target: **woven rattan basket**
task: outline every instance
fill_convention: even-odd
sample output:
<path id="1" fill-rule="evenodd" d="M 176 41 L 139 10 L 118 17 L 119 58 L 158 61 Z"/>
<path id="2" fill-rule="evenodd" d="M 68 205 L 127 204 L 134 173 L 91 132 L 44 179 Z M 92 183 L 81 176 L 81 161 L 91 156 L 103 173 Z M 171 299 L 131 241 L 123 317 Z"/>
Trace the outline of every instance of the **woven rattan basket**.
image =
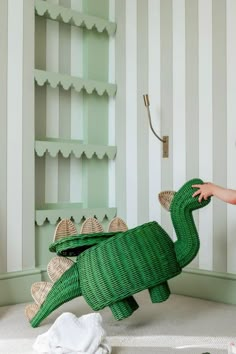
<path id="1" fill-rule="evenodd" d="M 64 303 L 74 298 L 82 295 L 87 303 L 94 311 L 99 311 L 108 305 L 117 321 L 123 319 L 131 315 L 138 307 L 133 295 L 143 290 L 148 289 L 152 303 L 165 301 L 170 295 L 168 280 L 180 274 L 183 268 L 193 260 L 200 248 L 200 240 L 193 217 L 192 212 L 207 205 L 211 200 L 203 200 L 200 204 L 197 197 L 193 198 L 193 185 L 202 183 L 201 179 L 192 179 L 183 185 L 176 194 L 169 191 L 159 194 L 160 201 L 165 208 L 170 210 L 171 219 L 178 239 L 174 242 L 165 230 L 155 220 L 125 231 L 102 232 L 65 236 L 56 240 L 50 247 L 50 251 L 67 256 L 73 253 L 79 253 L 75 262 L 70 264 L 61 263 L 58 257 L 56 267 L 58 267 L 59 273 L 65 270 L 59 279 L 51 275 L 52 280 L 57 279 L 52 285 L 47 283 L 32 286 L 32 295 L 37 303 L 27 306 L 27 315 L 34 328 L 53 311 Z M 109 230 L 113 230 L 114 225 L 119 226 L 114 229 L 126 227 L 117 219 L 109 226 Z M 95 231 L 99 230 L 96 225 Z M 51 266 L 55 267 L 52 261 Z M 44 297 L 44 302 L 40 305 Z"/>

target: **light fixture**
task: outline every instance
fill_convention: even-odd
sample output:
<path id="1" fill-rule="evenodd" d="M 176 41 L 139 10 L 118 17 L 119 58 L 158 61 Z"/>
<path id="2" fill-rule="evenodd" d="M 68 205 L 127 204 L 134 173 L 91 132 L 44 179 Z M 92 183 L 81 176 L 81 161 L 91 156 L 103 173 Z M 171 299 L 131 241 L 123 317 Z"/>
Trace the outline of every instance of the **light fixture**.
<path id="1" fill-rule="evenodd" d="M 144 94 L 143 97 L 145 106 L 146 106 L 148 114 L 149 123 L 151 130 L 153 133 L 158 139 L 160 141 L 163 143 L 163 158 L 168 158 L 169 156 L 169 136 L 164 136 L 161 138 L 155 131 L 152 125 L 150 110 L 149 105 L 150 107 L 150 104 L 148 94 Z"/>

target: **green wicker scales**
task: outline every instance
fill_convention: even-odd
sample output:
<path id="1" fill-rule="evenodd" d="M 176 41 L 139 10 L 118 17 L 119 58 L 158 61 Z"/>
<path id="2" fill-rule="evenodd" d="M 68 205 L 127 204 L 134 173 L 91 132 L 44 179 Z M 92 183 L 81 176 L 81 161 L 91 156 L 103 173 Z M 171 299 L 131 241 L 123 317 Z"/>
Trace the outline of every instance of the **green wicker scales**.
<path id="1" fill-rule="evenodd" d="M 193 210 L 206 206 L 210 200 L 200 202 L 191 195 L 195 192 L 191 185 L 203 183 L 199 178 L 188 181 L 175 195 L 170 206 L 171 217 L 177 236 L 177 241 L 173 242 L 163 228 L 155 221 L 146 223 L 124 232 L 112 233 L 105 233 L 75 236 L 69 237 L 65 240 L 56 242 L 50 246 L 50 250 L 56 252 L 60 255 L 78 255 L 75 263 L 55 282 L 37 313 L 30 322 L 34 328 L 54 310 L 62 304 L 78 296 L 83 295 L 86 301 L 93 310 L 97 311 L 109 306 L 115 318 L 121 320 L 131 315 L 138 307 L 133 295 L 147 288 L 153 303 L 165 301 L 169 296 L 170 292 L 167 281 L 180 273 L 183 267 L 195 257 L 199 249 L 199 239 L 192 215 Z"/>
<path id="2" fill-rule="evenodd" d="M 58 254 L 56 255 L 64 256 L 68 257 L 77 256 L 84 251 L 92 246 L 99 244 L 104 241 L 113 236 L 117 234 L 116 232 L 110 232 L 106 233 L 102 232 L 100 233 L 75 235 L 61 239 L 51 244 L 49 247 L 50 252 L 55 252 Z"/>

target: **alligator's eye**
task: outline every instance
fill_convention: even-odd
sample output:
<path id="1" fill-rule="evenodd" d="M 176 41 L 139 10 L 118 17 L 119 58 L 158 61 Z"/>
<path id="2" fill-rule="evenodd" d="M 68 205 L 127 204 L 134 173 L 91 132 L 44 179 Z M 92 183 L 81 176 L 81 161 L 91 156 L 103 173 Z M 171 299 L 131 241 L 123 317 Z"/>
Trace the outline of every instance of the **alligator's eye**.
<path id="1" fill-rule="evenodd" d="M 168 211 L 170 210 L 170 206 L 174 196 L 176 192 L 174 191 L 162 191 L 164 192 L 160 192 L 158 196 L 160 204 Z"/>

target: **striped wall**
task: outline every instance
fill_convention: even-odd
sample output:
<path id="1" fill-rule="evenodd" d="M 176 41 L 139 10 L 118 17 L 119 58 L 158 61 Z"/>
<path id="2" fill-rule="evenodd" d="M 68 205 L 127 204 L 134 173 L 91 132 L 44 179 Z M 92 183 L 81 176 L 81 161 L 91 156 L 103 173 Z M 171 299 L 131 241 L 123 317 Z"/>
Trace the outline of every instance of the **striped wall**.
<path id="1" fill-rule="evenodd" d="M 157 195 L 162 190 L 178 189 L 187 179 L 197 177 L 236 189 L 235 147 L 236 115 L 236 40 L 236 0 L 109 0 L 109 18 L 118 24 L 115 38 L 111 37 L 109 44 L 109 82 L 117 82 L 117 97 L 109 99 L 109 144 L 116 144 L 118 153 L 115 161 L 109 162 L 109 206 L 117 208 L 119 216 L 125 219 L 130 228 L 150 220 L 157 220 L 175 240 L 175 236 L 169 214 L 159 206 Z M 49 137 L 82 138 L 83 125 L 81 108 L 83 97 L 71 91 L 70 98 L 61 88 L 37 90 L 36 130 L 34 127 L 34 95 L 33 84 L 34 54 L 34 10 L 32 0 L 0 0 L 0 129 L 1 164 L 0 183 L 0 281 L 8 283 L 7 275 L 19 272 L 32 284 L 32 277 L 41 279 L 40 270 L 35 269 L 35 249 L 38 245 L 34 237 L 34 130 L 40 138 L 45 132 Z M 236 261 L 234 255 L 236 247 L 236 208 L 214 199 L 209 206 L 195 215 L 201 241 L 201 248 L 199 254 L 186 271 L 182 286 L 190 282 L 189 278 L 192 270 L 199 273 L 199 285 L 204 283 L 201 271 L 216 280 L 215 288 L 219 288 L 219 278 L 228 283 L 235 283 Z M 36 35 L 41 49 L 36 51 L 37 68 L 58 70 L 76 76 L 81 76 L 83 54 L 80 29 L 66 27 L 60 23 L 46 20 Z M 81 200 L 83 191 L 82 162 L 75 161 L 73 157 L 65 161 L 47 156 L 46 163 L 36 171 L 37 178 L 45 182 L 42 189 L 36 189 L 36 199 L 51 203 L 66 200 L 77 202 Z M 142 95 L 149 94 L 153 125 L 158 134 L 169 136 L 169 158 L 162 158 L 162 146 L 150 130 Z M 69 0 L 47 0 L 52 3 L 80 10 L 85 1 Z M 8 291 L 0 294 L 0 303 L 8 303 Z M 202 291 L 201 286 L 197 286 L 192 295 Z M 69 181 L 66 188 L 62 188 L 64 180 Z M 70 125 L 64 118 L 67 114 L 70 118 Z M 225 294 L 220 294 L 218 300 L 223 299 Z M 13 275 L 11 281 L 15 283 Z"/>
<path id="2" fill-rule="evenodd" d="M 226 99 L 227 111 L 227 140 L 226 144 L 227 154 L 226 162 L 227 166 L 227 185 L 233 186 L 236 180 L 235 157 L 235 147 L 236 141 L 234 132 L 235 128 L 236 104 L 235 100 L 236 94 L 236 72 L 235 68 L 236 56 L 236 48 L 234 36 L 236 29 L 236 24 L 235 20 L 236 12 L 236 2 L 232 0 L 227 2 L 226 13 L 227 20 L 226 25 L 226 31 L 227 35 L 226 40 L 226 63 L 227 71 L 226 69 L 227 95 Z M 236 266 L 236 260 L 234 256 L 235 238 L 235 220 L 234 207 L 231 205 L 227 205 L 227 253 L 228 257 L 227 262 L 227 266 L 228 272 L 235 272 Z"/>
<path id="3" fill-rule="evenodd" d="M 116 136 L 119 154 L 116 163 L 116 176 L 117 206 L 121 214 L 124 210 L 129 228 L 150 220 L 158 220 L 175 239 L 168 213 L 160 208 L 156 195 L 162 190 L 176 190 L 188 179 L 199 177 L 206 181 L 212 181 L 223 186 L 236 189 L 236 170 L 235 166 L 236 152 L 236 72 L 235 68 L 236 44 L 235 37 L 236 5 L 234 0 L 116 0 L 116 19 L 118 27 L 116 37 L 116 78 L 118 89 L 116 100 Z M 208 207 L 196 214 L 196 221 L 201 240 L 201 248 L 199 254 L 190 266 L 192 268 L 225 273 L 236 273 L 236 263 L 234 255 L 236 247 L 236 208 L 215 199 Z M 162 146 L 149 129 L 147 115 L 142 95 L 148 92 L 150 100 L 150 108 L 154 127 L 160 136 L 169 135 L 169 158 L 162 158 Z"/>
<path id="4" fill-rule="evenodd" d="M 31 49 L 34 43 L 33 33 L 34 25 L 34 9 L 31 0 L 7 1 L 3 0 L 0 4 L 0 49 L 1 55 L 0 64 L 1 84 L 0 120 L 1 169 L 0 178 L 0 222 L 1 226 L 0 239 L 0 272 L 13 272 L 25 269 L 31 269 L 35 266 L 34 251 L 35 247 L 34 242 L 34 118 L 34 78 L 33 74 L 34 62 L 34 54 Z"/>
<path id="5" fill-rule="evenodd" d="M 5 251 L 1 254 L 0 261 L 0 268 L 1 272 L 6 271 L 7 266 L 6 253 L 6 249 L 7 237 L 6 239 L 7 231 L 6 222 L 7 212 L 6 208 L 7 204 L 7 196 L 6 189 L 7 175 L 6 171 L 7 167 L 7 156 L 6 152 L 7 134 L 7 57 L 7 28 L 8 20 L 7 18 L 8 14 L 7 1 L 2 1 L 0 4 L 0 66 L 0 93 L 1 91 L 0 100 L 0 152 L 1 150 L 0 159 L 1 170 L 0 177 L 0 223 L 1 227 L 0 240 L 0 249 Z"/>

